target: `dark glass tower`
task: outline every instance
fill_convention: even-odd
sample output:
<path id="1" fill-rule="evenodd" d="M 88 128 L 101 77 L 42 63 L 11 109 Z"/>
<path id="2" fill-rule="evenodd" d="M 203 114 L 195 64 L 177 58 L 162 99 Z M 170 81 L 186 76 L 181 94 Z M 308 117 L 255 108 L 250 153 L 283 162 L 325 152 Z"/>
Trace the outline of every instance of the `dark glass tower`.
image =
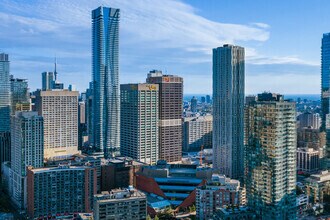
<path id="1" fill-rule="evenodd" d="M 112 157 L 119 154 L 120 150 L 120 99 L 119 76 L 119 63 L 118 59 L 119 41 L 119 21 L 120 13 L 119 9 L 102 7 L 102 6 L 92 11 L 92 66 L 93 88 L 93 143 L 96 149 L 104 153 L 104 157 Z"/>

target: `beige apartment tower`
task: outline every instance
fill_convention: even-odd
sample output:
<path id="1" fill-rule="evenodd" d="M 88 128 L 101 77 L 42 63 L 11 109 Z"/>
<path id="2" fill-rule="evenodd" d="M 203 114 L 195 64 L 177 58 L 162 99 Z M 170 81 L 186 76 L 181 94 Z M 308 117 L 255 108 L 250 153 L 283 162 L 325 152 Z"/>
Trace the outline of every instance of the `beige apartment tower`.
<path id="1" fill-rule="evenodd" d="M 51 91 L 37 91 L 36 98 L 36 109 L 39 115 L 43 116 L 44 122 L 44 158 L 49 159 L 63 158 L 71 155 L 79 153 L 78 148 L 78 97 L 79 93 L 78 91 L 58 90 L 53 90 Z"/>

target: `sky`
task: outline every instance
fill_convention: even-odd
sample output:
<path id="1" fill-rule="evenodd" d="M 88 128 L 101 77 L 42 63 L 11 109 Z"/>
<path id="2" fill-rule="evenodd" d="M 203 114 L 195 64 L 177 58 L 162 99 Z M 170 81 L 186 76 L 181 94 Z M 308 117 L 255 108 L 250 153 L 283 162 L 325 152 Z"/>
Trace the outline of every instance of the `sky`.
<path id="1" fill-rule="evenodd" d="M 206 0 L 99 0 L 95 1 L 85 0 L 37 0 L 33 1 L 15 0 L 0 0 L 0 51 L 10 54 L 11 72 L 15 77 L 28 79 L 29 85 L 32 91 L 41 87 L 41 72 L 54 70 L 54 57 L 57 57 L 58 78 L 67 86 L 74 83 L 81 92 L 85 90 L 91 80 L 91 11 L 101 5 L 121 9 L 120 28 L 120 83 L 143 83 L 149 70 L 158 69 L 164 73 L 178 75 L 184 77 L 184 93 L 189 94 L 212 94 L 212 49 L 229 43 L 245 47 L 246 57 L 245 80 L 245 94 L 253 94 L 268 91 L 286 94 L 318 94 L 320 90 L 320 51 L 322 34 L 330 31 L 330 0 L 279 0 L 275 1 L 265 0 Z"/>

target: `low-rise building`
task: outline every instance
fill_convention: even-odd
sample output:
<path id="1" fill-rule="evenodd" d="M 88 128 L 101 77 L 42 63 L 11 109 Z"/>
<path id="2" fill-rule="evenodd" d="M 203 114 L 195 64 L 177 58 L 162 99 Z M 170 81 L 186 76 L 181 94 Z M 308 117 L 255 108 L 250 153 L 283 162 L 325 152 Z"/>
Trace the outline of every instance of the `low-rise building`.
<path id="1" fill-rule="evenodd" d="M 323 197 L 325 194 L 330 195 L 330 173 L 327 169 L 326 171 L 321 171 L 320 173 L 311 175 L 310 177 L 305 179 L 305 182 L 307 194 L 312 200 L 313 204 L 318 202 L 323 203 Z"/>
<path id="2" fill-rule="evenodd" d="M 177 164 L 168 164 L 164 161 L 158 161 L 157 165 L 151 166 L 146 166 L 141 168 L 141 171 L 136 174 L 136 186 L 138 189 L 148 193 L 153 193 L 162 197 L 168 200 L 174 208 L 186 208 L 194 204 L 196 199 L 196 186 L 204 185 L 206 180 L 211 179 L 212 173 L 212 169 L 207 167 L 198 167 L 197 165 Z"/>
<path id="3" fill-rule="evenodd" d="M 218 208 L 222 208 L 226 206 L 238 206 L 246 204 L 246 198 L 245 189 L 240 186 L 240 181 L 228 178 L 224 175 L 214 174 L 212 176 L 212 180 L 207 182 L 205 185 L 197 187 L 196 194 L 196 217 L 199 219 L 209 219 L 213 217 L 214 213 Z"/>
<path id="4" fill-rule="evenodd" d="M 103 220 L 101 219 L 111 220 L 124 219 L 145 220 L 147 216 L 147 205 L 146 198 L 145 194 L 131 187 L 125 189 L 117 189 L 109 191 L 104 191 L 100 194 L 94 195 L 94 219 Z"/>
<path id="5" fill-rule="evenodd" d="M 216 220 L 253 220 L 257 219 L 257 216 L 253 210 L 248 207 L 245 206 L 241 207 L 237 207 L 231 206 L 233 207 L 221 208 L 217 209 L 213 218 L 211 219 Z"/>
<path id="6" fill-rule="evenodd" d="M 113 189 L 127 187 L 130 185 L 135 186 L 136 184 L 135 177 L 135 173 L 139 171 L 141 166 L 147 165 L 127 157 L 116 157 L 118 158 L 108 159 L 109 160 L 104 159 L 102 160 L 101 171 L 101 191 L 109 191 Z"/>

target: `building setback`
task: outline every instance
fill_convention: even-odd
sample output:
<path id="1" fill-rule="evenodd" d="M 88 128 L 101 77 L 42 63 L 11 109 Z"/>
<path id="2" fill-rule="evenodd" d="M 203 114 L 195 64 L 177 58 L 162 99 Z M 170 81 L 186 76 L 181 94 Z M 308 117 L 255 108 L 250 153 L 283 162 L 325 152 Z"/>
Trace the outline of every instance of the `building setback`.
<path id="1" fill-rule="evenodd" d="M 244 107 L 244 96 L 245 60 L 245 55 L 244 48 L 242 47 L 230 45 L 222 45 L 224 46 L 213 49 L 213 167 L 221 173 L 231 178 L 243 180 L 244 162 Z"/>
<path id="2" fill-rule="evenodd" d="M 66 164 L 64 165 L 60 165 L 55 168 L 40 168 L 34 169 L 29 166 L 27 173 L 27 192 L 28 198 L 27 211 L 30 218 L 36 218 L 41 217 L 41 218 L 65 216 L 69 214 L 78 213 L 92 212 L 93 206 L 93 197 L 96 192 L 96 172 L 95 168 L 80 166 L 82 167 L 71 167 Z"/>
<path id="3" fill-rule="evenodd" d="M 246 124 L 245 140 L 246 146 L 246 178 L 245 180 L 248 206 L 255 210 L 260 219 L 296 219 L 296 123 L 295 103 L 283 101 L 283 96 L 269 93 L 264 93 L 258 96 L 258 101 L 254 102 L 247 106 L 245 114 Z"/>
<path id="4" fill-rule="evenodd" d="M 146 198 L 145 194 L 133 188 L 126 189 L 119 189 L 108 191 L 104 191 L 100 194 L 94 195 L 94 219 L 126 219 L 145 220 L 147 217 L 147 205 Z"/>
<path id="5" fill-rule="evenodd" d="M 158 124 L 159 118 L 159 114 L 158 107 L 159 103 L 158 98 L 159 98 L 158 93 L 159 89 L 157 84 L 125 84 L 121 86 L 121 156 L 127 156 L 148 164 L 155 164 L 159 158 Z"/>
<path id="6" fill-rule="evenodd" d="M 120 99 L 119 76 L 119 62 L 118 58 L 119 54 L 119 28 L 120 10 L 101 6 L 100 7 L 92 11 L 92 57 L 93 99 L 93 115 L 93 144 L 97 150 L 104 153 L 105 158 L 117 156 L 120 152 Z"/>
<path id="7" fill-rule="evenodd" d="M 158 84 L 159 86 L 159 159 L 164 160 L 168 162 L 174 162 L 181 161 L 182 155 L 182 119 L 183 97 L 183 80 L 181 77 L 174 75 L 163 75 L 161 71 L 153 70 L 148 75 L 147 80 L 146 78 L 147 83 Z"/>
<path id="8" fill-rule="evenodd" d="M 40 91 L 40 90 L 36 92 L 36 109 L 39 115 L 43 116 L 44 122 L 44 158 L 56 158 L 69 156 L 78 153 L 78 98 L 79 92 L 77 91 L 60 90 L 46 91 Z"/>

